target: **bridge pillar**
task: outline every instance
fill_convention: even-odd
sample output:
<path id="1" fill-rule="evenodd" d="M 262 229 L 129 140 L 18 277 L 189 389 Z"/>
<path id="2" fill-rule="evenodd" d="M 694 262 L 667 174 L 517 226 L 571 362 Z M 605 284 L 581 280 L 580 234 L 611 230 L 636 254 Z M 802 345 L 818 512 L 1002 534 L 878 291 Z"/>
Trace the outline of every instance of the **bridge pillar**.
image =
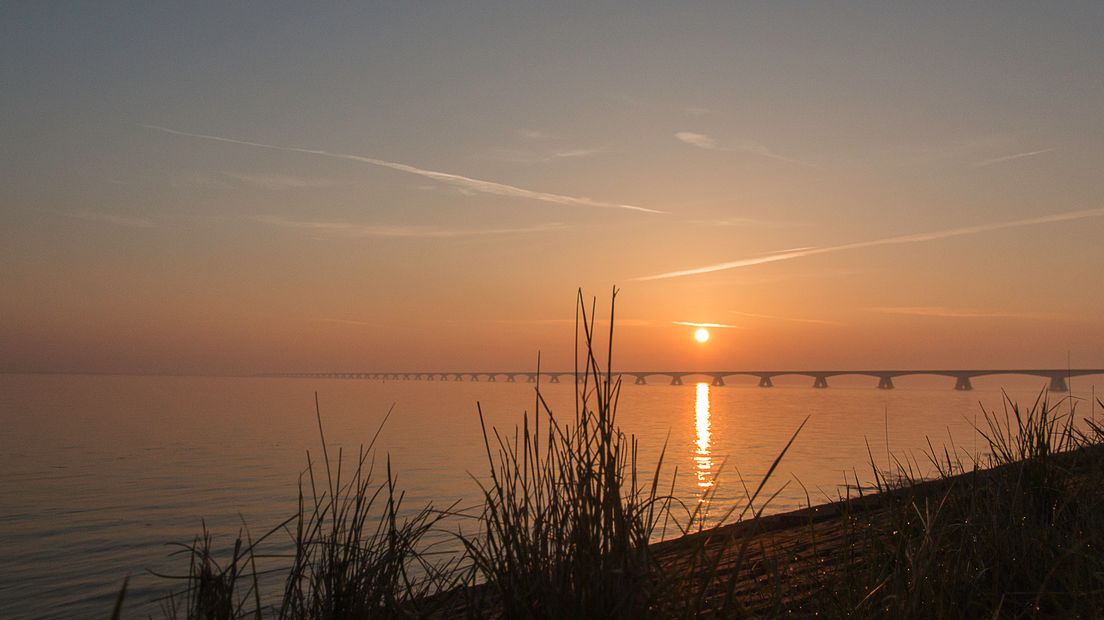
<path id="1" fill-rule="evenodd" d="M 510 374 L 508 375 L 507 376 L 507 382 L 515 383 L 516 382 L 515 375 L 511 374 Z"/>
<path id="2" fill-rule="evenodd" d="M 553 374 L 550 379 L 550 383 L 560 383 L 560 378 L 558 374 Z"/>
<path id="3" fill-rule="evenodd" d="M 758 386 L 762 388 L 769 388 L 773 387 L 772 377 L 764 375 L 760 377 L 760 382 L 759 380 Z"/>
<path id="4" fill-rule="evenodd" d="M 813 387 L 817 389 L 823 389 L 828 388 L 827 378 L 823 375 L 815 376 Z"/>
<path id="5" fill-rule="evenodd" d="M 527 377 L 527 382 L 530 383 L 535 383 L 537 379 L 537 378 L 536 374 L 528 374 Z"/>
<path id="6" fill-rule="evenodd" d="M 878 389 L 894 389 L 894 385 L 891 376 L 883 376 L 879 378 Z"/>
<path id="7" fill-rule="evenodd" d="M 969 391 L 973 389 L 971 381 L 969 376 L 960 376 L 956 378 L 954 389 L 960 391 Z"/>
<path id="8" fill-rule="evenodd" d="M 1068 392 L 1069 390 L 1065 376 L 1061 375 L 1053 375 L 1050 380 L 1049 391 L 1054 392 Z"/>
<path id="9" fill-rule="evenodd" d="M 719 375 L 715 375 L 711 384 L 713 386 L 717 387 L 724 386 L 725 382 L 723 376 Z"/>
<path id="10" fill-rule="evenodd" d="M 478 374 L 471 374 L 469 379 L 473 382 L 477 382 L 480 380 Z"/>
<path id="11" fill-rule="evenodd" d="M 488 377 L 488 382 L 497 382 L 496 375 L 492 374 L 489 374 Z"/>
<path id="12" fill-rule="evenodd" d="M 683 385 L 682 377 L 679 375 L 672 375 L 672 379 L 670 385 Z"/>
<path id="13" fill-rule="evenodd" d="M 644 375 L 636 375 L 635 378 L 634 384 L 637 385 L 644 385 L 646 384 L 646 380 Z"/>

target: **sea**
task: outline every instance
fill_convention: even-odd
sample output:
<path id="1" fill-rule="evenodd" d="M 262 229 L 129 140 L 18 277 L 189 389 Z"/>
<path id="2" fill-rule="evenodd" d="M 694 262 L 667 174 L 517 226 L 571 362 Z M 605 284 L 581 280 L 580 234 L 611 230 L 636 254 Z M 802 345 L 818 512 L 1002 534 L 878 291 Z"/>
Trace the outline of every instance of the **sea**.
<path id="1" fill-rule="evenodd" d="M 379 473 L 388 459 L 407 509 L 473 504 L 489 468 L 478 411 L 488 426 L 509 435 L 525 416 L 538 415 L 534 384 L 497 382 L 235 377 L 0 374 L 0 618 L 79 618 L 108 616 L 125 577 L 129 578 L 126 617 L 160 616 L 165 594 L 181 584 L 161 576 L 187 573 L 187 558 L 173 553 L 207 529 L 218 544 L 229 545 L 239 533 L 261 534 L 293 515 L 308 456 L 317 464 L 323 457 L 319 418 L 330 458 L 350 460 L 376 436 L 373 455 Z M 1059 412 L 1089 419 L 1102 414 L 1092 402 L 1100 376 L 1073 380 L 1070 394 L 1047 393 L 1044 379 L 1010 376 L 975 379 L 973 391 L 953 391 L 953 378 L 899 377 L 893 390 L 876 389 L 876 378 L 832 378 L 828 389 L 813 389 L 807 377 L 778 378 L 771 389 L 731 378 L 724 387 L 687 378 L 684 385 L 669 385 L 655 376 L 647 386 L 624 382 L 615 422 L 638 442 L 641 472 L 653 472 L 663 455 L 660 477 L 686 507 L 699 507 L 712 519 L 743 510 L 747 500 L 792 437 L 793 441 L 753 508 L 769 514 L 835 500 L 871 482 L 873 469 L 910 468 L 916 477 L 933 474 L 932 456 L 945 460 L 948 454 L 967 464 L 986 455 L 986 412 L 1003 422 L 1009 401 L 1028 408 L 1042 396 Z M 575 416 L 576 385 L 543 383 L 538 387 L 558 420 Z"/>

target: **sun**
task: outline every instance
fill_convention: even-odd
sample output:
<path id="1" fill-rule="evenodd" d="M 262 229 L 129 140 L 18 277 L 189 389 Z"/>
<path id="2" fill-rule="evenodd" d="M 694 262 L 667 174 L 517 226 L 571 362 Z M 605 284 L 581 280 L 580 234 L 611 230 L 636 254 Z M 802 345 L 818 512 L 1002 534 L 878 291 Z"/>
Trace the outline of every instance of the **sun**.
<path id="1" fill-rule="evenodd" d="M 694 333 L 694 337 L 697 342 L 703 343 L 707 342 L 710 338 L 710 334 L 708 330 L 703 327 L 699 327 Z"/>

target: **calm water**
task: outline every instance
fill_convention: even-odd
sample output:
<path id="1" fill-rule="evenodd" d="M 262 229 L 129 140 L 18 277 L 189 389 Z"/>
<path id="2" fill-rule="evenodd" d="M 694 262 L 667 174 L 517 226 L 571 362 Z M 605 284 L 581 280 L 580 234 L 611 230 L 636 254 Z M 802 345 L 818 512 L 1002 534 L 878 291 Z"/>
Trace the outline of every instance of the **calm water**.
<path id="1" fill-rule="evenodd" d="M 480 401 L 490 424 L 510 429 L 533 404 L 533 387 L 523 383 L 385 382 L 297 379 L 64 376 L 0 375 L 0 504 L 0 618 L 104 616 L 124 576 L 131 575 L 131 612 L 157 610 L 148 602 L 166 588 L 145 569 L 179 572 L 187 567 L 168 556 L 167 542 L 191 540 L 205 519 L 210 529 L 231 539 L 245 521 L 256 534 L 292 514 L 306 451 L 320 451 L 312 395 L 319 392 L 328 442 L 352 451 L 370 439 L 392 403 L 396 410 L 381 435 L 379 447 L 389 453 L 411 506 L 431 501 L 441 505 L 476 493 L 470 474 L 481 475 L 486 468 L 475 405 Z M 644 463 L 654 463 L 666 439 L 668 469 L 678 466 L 677 493 L 693 503 L 719 470 L 714 514 L 743 498 L 741 479 L 756 483 L 806 415 L 810 419 L 780 468 L 778 484 L 789 483 L 770 509 L 775 512 L 805 505 L 805 487 L 815 503 L 836 498 L 845 479 L 869 472 L 869 452 L 884 466 L 887 451 L 922 462 L 927 436 L 939 447 L 952 443 L 968 454 L 980 449 L 972 424 L 979 418 L 979 402 L 990 408 L 1001 407 L 1001 386 L 1020 401 L 1034 401 L 1043 381 L 1006 377 L 976 380 L 974 392 L 953 392 L 951 379 L 902 379 L 895 391 L 874 390 L 872 379 L 834 380 L 829 390 L 813 390 L 802 380 L 768 389 L 735 385 L 714 388 L 705 384 L 624 386 L 618 419 L 623 429 L 640 437 Z M 546 398 L 566 416 L 573 411 L 572 385 L 544 385 Z M 1076 395 L 1088 397 L 1092 378 L 1073 382 Z"/>

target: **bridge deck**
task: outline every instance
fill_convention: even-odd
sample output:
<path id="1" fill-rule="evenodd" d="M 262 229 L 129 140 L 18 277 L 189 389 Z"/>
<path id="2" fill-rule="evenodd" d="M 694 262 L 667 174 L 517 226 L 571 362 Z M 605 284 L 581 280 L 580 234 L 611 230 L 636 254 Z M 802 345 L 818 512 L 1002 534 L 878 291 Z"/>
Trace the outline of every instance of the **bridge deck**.
<path id="1" fill-rule="evenodd" d="M 681 385 L 686 377 L 698 376 L 711 378 L 713 386 L 724 386 L 726 377 L 746 376 L 759 378 L 759 387 L 772 387 L 774 378 L 781 376 L 804 376 L 814 378 L 814 388 L 828 388 L 827 378 L 850 375 L 867 376 L 879 379 L 877 387 L 883 389 L 894 389 L 893 378 L 922 375 L 946 376 L 956 380 L 954 390 L 972 390 L 971 378 L 1001 375 L 1036 376 L 1050 380 L 1050 391 L 1068 392 L 1068 380 L 1074 377 L 1104 375 L 1104 369 L 1062 369 L 907 369 L 873 370 L 679 370 L 619 371 L 616 375 L 634 377 L 634 384 L 645 384 L 648 377 L 659 376 L 669 377 L 671 385 Z M 559 383 L 561 377 L 575 376 L 573 371 L 420 371 L 416 372 L 347 372 L 275 373 L 262 376 L 349 379 L 416 380 L 463 380 L 478 381 L 482 378 L 490 382 L 497 381 L 497 377 L 505 377 L 507 382 L 516 382 L 518 377 L 524 377 L 529 382 L 535 382 L 539 378 L 548 378 L 551 383 Z"/>

